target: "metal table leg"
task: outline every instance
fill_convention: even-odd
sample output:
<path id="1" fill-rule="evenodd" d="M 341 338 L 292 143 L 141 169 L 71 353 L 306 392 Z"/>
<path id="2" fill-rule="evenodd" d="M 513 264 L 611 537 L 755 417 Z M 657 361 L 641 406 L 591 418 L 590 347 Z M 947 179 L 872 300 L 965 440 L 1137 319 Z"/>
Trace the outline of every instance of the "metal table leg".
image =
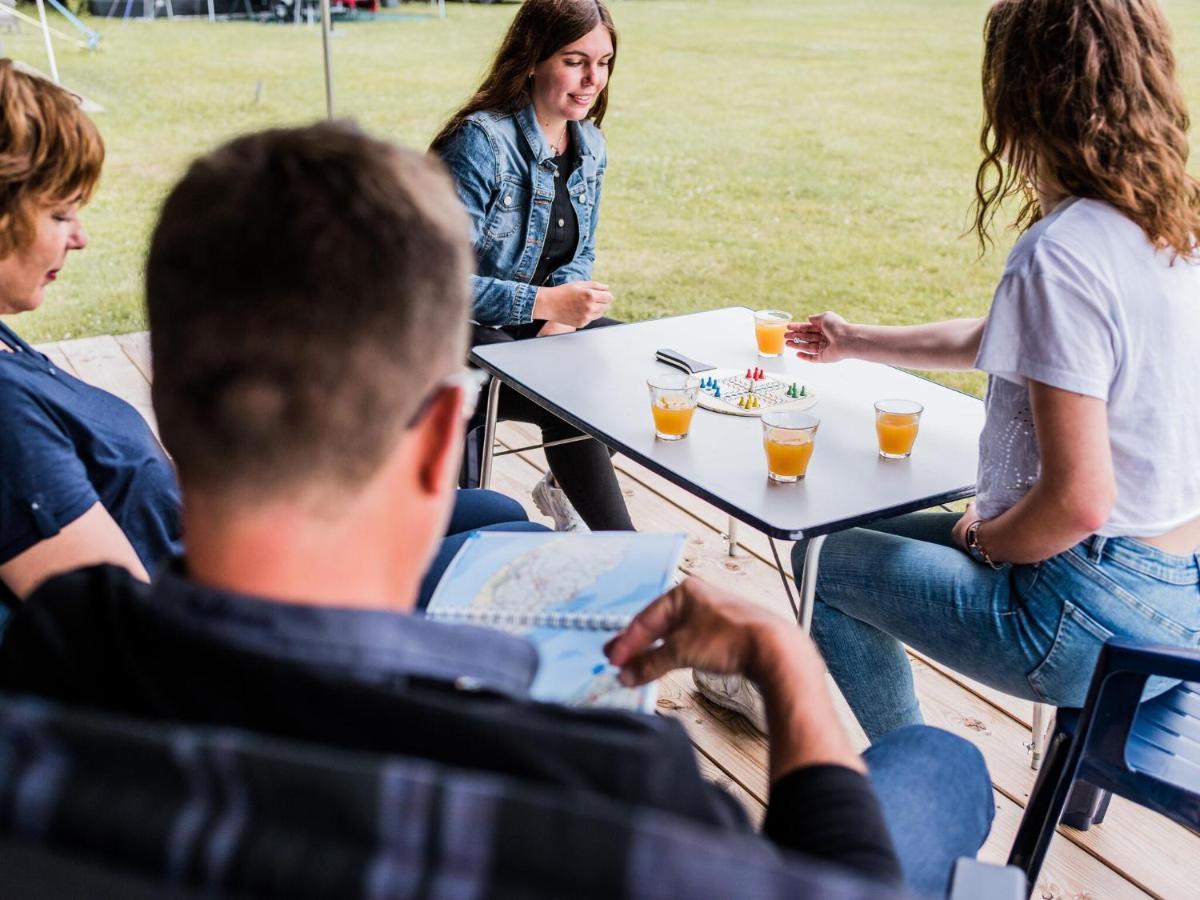
<path id="1" fill-rule="evenodd" d="M 490 488 L 494 454 L 496 424 L 498 411 L 498 396 L 502 381 L 497 377 L 493 376 L 489 383 L 486 404 L 486 415 L 484 429 L 484 439 L 480 464 L 480 488 Z"/>
<path id="2" fill-rule="evenodd" d="M 801 629 L 806 632 L 810 631 L 814 605 L 820 552 L 826 537 L 824 534 L 809 539 L 807 546 L 800 586 L 800 606 L 797 620 Z"/>
<path id="3" fill-rule="evenodd" d="M 796 601 L 792 593 L 787 574 L 783 568 L 780 556 L 774 539 L 768 535 L 768 541 L 773 554 L 776 566 L 782 580 L 786 595 L 794 615 L 798 622 L 800 615 L 800 611 Z"/>

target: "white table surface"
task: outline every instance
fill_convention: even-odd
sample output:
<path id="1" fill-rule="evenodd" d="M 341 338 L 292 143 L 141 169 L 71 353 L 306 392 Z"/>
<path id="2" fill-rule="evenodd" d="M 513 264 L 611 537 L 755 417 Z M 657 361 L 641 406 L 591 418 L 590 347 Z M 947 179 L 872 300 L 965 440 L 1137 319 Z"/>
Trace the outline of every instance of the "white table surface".
<path id="1" fill-rule="evenodd" d="M 851 359 L 826 366 L 803 362 L 789 349 L 781 359 L 760 359 L 756 352 L 752 311 L 741 306 L 552 337 L 482 346 L 472 350 L 472 360 L 512 387 L 603 442 L 740 520 L 774 537 L 793 540 L 832 532 L 974 494 L 978 437 L 983 421 L 983 406 L 977 399 L 891 367 Z M 655 440 L 646 379 L 659 372 L 675 371 L 654 359 L 658 348 L 670 348 L 721 368 L 759 367 L 803 383 L 819 397 L 811 412 L 821 421 L 806 479 L 791 485 L 776 484 L 767 480 L 760 421 L 697 409 L 688 439 L 671 443 Z M 878 455 L 873 403 L 886 397 L 919 400 L 925 408 L 912 458 L 883 461 Z"/>

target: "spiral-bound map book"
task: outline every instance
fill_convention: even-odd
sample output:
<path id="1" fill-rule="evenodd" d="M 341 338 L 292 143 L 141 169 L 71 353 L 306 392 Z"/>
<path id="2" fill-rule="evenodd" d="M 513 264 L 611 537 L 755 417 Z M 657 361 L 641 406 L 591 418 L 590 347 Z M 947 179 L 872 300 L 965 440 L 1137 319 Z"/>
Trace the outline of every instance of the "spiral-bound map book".
<path id="1" fill-rule="evenodd" d="M 530 693 L 535 699 L 579 706 L 624 708 L 653 713 L 656 697 L 655 684 L 632 689 L 622 687 L 603 653 L 603 645 L 644 607 L 671 587 L 684 547 L 684 535 L 623 532 L 594 532 L 585 534 L 477 532 L 470 535 L 443 575 L 425 612 L 429 618 L 481 625 L 524 636 L 538 648 L 539 668 Z"/>

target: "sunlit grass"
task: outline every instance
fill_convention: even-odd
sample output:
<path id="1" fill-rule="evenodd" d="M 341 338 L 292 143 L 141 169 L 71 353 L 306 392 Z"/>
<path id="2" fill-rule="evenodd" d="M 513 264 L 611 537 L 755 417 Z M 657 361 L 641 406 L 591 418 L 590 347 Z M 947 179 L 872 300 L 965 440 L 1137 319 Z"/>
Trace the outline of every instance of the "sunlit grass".
<path id="1" fill-rule="evenodd" d="M 603 201 L 596 277 L 613 285 L 617 317 L 635 319 L 739 303 L 787 308 L 798 314 L 833 308 L 852 319 L 904 322 L 985 312 L 1011 236 L 1001 234 L 996 250 L 980 260 L 974 238 L 963 236 L 978 153 L 980 28 L 987 4 L 979 0 L 638 2 L 612 0 L 621 40 L 606 130 L 610 162 Z M 96 54 L 60 48 L 63 80 L 106 107 L 97 117 L 110 151 L 101 190 L 85 213 L 92 246 L 72 260 L 43 310 L 12 322 L 33 341 L 143 329 L 140 289 L 143 254 L 157 205 L 192 156 L 243 130 L 314 120 L 324 114 L 320 35 L 316 28 L 196 21 L 142 23 L 97 19 L 104 41 Z M 398 141 L 422 147 L 475 83 L 515 7 L 450 4 L 447 21 L 413 19 L 339 24 L 334 49 L 338 112 Z M 1164 5 L 1174 26 L 1186 95 L 1200 104 L 1200 17 L 1196 0 L 1171 0 Z M 40 37 L 27 27 L 21 35 L 2 35 L 7 53 L 44 68 Z M 978 376 L 943 376 L 945 382 L 978 391 Z M 425 4 L 409 4 L 398 12 L 423 14 Z"/>

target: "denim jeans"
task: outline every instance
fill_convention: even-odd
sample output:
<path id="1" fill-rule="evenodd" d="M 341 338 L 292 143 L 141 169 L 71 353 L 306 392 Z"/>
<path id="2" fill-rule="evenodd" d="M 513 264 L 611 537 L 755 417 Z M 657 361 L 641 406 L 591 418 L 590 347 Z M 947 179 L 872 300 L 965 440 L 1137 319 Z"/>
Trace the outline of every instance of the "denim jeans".
<path id="1" fill-rule="evenodd" d="M 461 489 L 456 492 L 454 506 L 446 534 L 421 583 L 416 610 L 425 609 L 440 579 L 471 531 L 490 530 L 516 532 L 547 531 L 544 525 L 529 522 L 526 513 L 518 502 L 498 492 L 482 489 Z"/>
<path id="2" fill-rule="evenodd" d="M 946 895 L 954 862 L 960 856 L 974 857 L 989 833 L 995 809 L 990 778 L 980 750 L 966 740 L 944 731 L 928 727 L 906 727 L 881 737 L 863 755 L 903 872 L 906 886 L 913 892 L 933 897 Z"/>
<path id="3" fill-rule="evenodd" d="M 1200 554 L 1174 556 L 1131 538 L 1092 537 L 1042 563 L 989 568 L 963 553 L 950 541 L 956 513 L 917 513 L 829 536 L 820 555 L 812 631 L 832 674 L 870 740 L 901 726 L 922 722 L 904 644 L 980 682 L 1013 695 L 1058 706 L 1082 706 L 1102 644 L 1112 636 L 1179 646 L 1200 646 Z M 1148 696 L 1165 690 L 1172 682 L 1153 678 L 1147 687 Z M 797 543 L 792 555 L 797 572 L 803 564 L 805 543 Z"/>

